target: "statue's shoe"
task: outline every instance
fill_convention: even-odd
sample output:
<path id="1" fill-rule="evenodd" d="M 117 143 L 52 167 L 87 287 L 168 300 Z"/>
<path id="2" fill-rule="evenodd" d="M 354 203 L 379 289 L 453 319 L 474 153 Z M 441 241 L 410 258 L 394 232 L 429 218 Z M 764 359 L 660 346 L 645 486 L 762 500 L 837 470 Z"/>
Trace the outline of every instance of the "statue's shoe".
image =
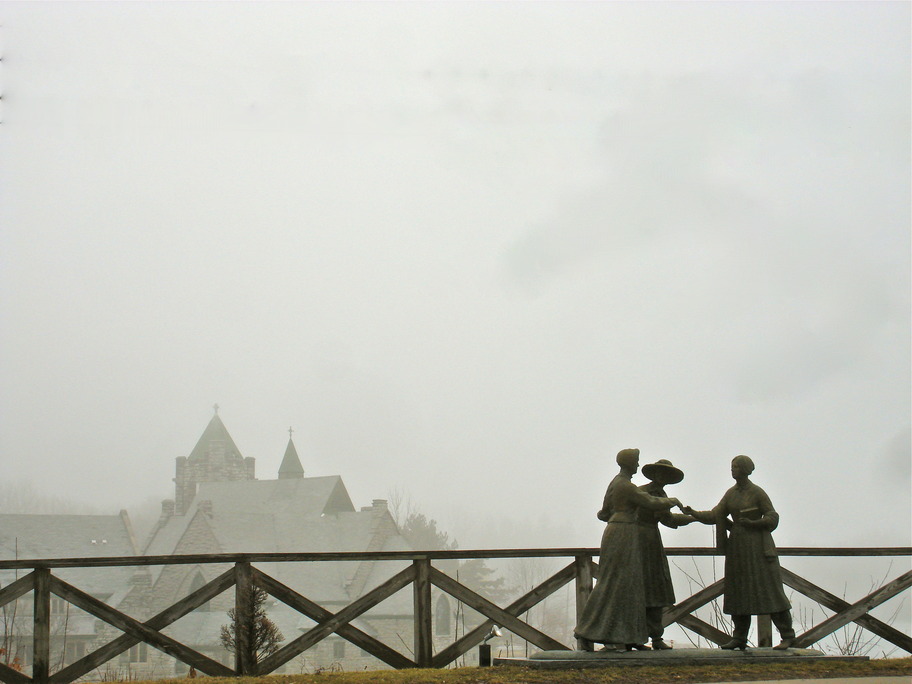
<path id="1" fill-rule="evenodd" d="M 624 652 L 630 649 L 626 649 L 623 645 L 605 644 L 598 652 Z"/>
<path id="2" fill-rule="evenodd" d="M 746 650 L 747 644 L 745 640 L 733 638 L 729 641 L 725 643 L 720 646 L 721 649 L 730 650 Z"/>
<path id="3" fill-rule="evenodd" d="M 631 643 L 626 645 L 626 651 L 639 650 L 650 650 L 648 645 L 644 644 Z"/>
<path id="4" fill-rule="evenodd" d="M 652 639 L 652 650 L 671 650 L 672 647 L 661 639 Z"/>
<path id="5" fill-rule="evenodd" d="M 774 650 L 786 650 L 794 646 L 796 639 L 794 638 L 784 638 L 781 643 L 774 647 Z"/>

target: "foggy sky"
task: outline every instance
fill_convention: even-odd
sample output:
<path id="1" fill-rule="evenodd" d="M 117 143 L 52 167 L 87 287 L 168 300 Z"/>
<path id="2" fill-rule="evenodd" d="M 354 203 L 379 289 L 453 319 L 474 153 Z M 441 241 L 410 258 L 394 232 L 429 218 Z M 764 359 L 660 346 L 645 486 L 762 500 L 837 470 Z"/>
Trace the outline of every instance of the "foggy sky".
<path id="1" fill-rule="evenodd" d="M 291 427 L 307 475 L 342 475 L 357 507 L 399 488 L 464 546 L 597 545 L 602 525 L 595 518 L 619 448 L 639 446 L 642 464 L 668 457 L 687 474 L 670 493 L 699 508 L 711 508 L 730 485 L 729 460 L 745 452 L 781 515 L 779 545 L 910 545 L 910 447 L 910 5 L 906 3 L 3 3 L 0 146 L 0 470 L 5 481 L 29 482 L 107 511 L 173 495 L 174 458 L 188 455 L 211 417 L 214 402 L 243 455 L 256 457 L 258 478 L 275 478 Z M 711 529 L 700 526 L 665 535 L 670 545 L 710 544 Z"/>

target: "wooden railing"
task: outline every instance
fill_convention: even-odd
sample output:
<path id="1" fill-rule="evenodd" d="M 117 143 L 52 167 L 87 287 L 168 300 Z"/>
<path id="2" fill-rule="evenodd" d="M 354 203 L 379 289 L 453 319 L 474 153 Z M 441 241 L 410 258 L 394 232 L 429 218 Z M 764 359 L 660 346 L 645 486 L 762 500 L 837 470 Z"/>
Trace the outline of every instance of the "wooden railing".
<path id="1" fill-rule="evenodd" d="M 267 553 L 25 560 L 0 560 L 0 569 L 31 570 L 28 574 L 0 589 L 0 607 L 33 591 L 34 604 L 32 677 L 0 663 L 0 681 L 12 683 L 66 684 L 82 677 L 142 641 L 207 675 L 218 676 L 264 675 L 274 671 L 334 632 L 394 668 L 445 667 L 480 643 L 495 623 L 543 650 L 570 650 L 567 646 L 519 618 L 559 589 L 574 581 L 577 617 L 590 594 L 597 571 L 598 548 L 558 548 L 554 549 L 460 550 L 426 552 Z M 53 575 L 53 569 L 227 563 L 234 567 L 143 623 Z M 410 565 L 337 612 L 332 612 L 254 567 L 255 563 L 316 563 L 328 561 L 411 561 Z M 833 611 L 833 615 L 798 636 L 796 646 L 807 647 L 853 622 L 902 650 L 912 653 L 912 638 L 869 614 L 871 610 L 912 586 L 912 571 L 906 572 L 851 604 L 792 572 L 783 568 L 783 580 L 789 587 Z M 564 558 L 571 562 L 505 607 L 498 606 L 433 566 L 433 561 L 477 559 Z M 235 590 L 235 670 L 163 634 L 163 629 L 233 586 Z M 121 636 L 56 672 L 50 673 L 50 607 L 53 594 L 123 632 Z M 315 626 L 258 663 L 252 644 L 254 586 L 316 622 Z M 352 625 L 352 621 L 411 583 L 413 590 L 414 651 L 411 658 Z M 433 585 L 481 614 L 487 620 L 435 654 L 433 646 L 431 595 Z M 730 637 L 693 613 L 722 594 L 725 580 L 718 580 L 665 611 L 664 624 L 676 623 L 718 645 Z M 779 548 L 779 556 L 857 557 L 912 556 L 912 547 L 870 548 L 795 548 Z M 717 556 L 715 548 L 680 547 L 667 549 L 668 556 Z M 769 621 L 759 621 L 759 644 L 770 641 Z"/>

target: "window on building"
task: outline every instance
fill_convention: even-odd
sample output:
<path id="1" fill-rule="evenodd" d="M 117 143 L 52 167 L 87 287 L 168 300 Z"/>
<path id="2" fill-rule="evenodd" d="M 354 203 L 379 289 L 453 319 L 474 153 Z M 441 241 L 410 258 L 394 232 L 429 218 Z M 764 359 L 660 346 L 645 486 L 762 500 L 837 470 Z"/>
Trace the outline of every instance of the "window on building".
<path id="1" fill-rule="evenodd" d="M 338 661 L 339 660 L 344 659 L 346 650 L 346 641 L 339 639 L 333 641 L 333 659 Z"/>
<path id="2" fill-rule="evenodd" d="M 86 650 L 86 646 L 85 642 L 79 641 L 71 641 L 67 643 L 67 660 L 70 662 L 74 662 L 85 656 Z"/>
<path id="3" fill-rule="evenodd" d="M 435 605 L 435 635 L 440 636 L 445 636 L 451 634 L 451 613 L 449 601 L 445 595 L 441 594 L 438 598 Z"/>
<path id="4" fill-rule="evenodd" d="M 67 613 L 67 602 L 62 598 L 55 595 L 51 595 L 50 602 L 50 610 L 52 615 L 62 615 Z"/>
<path id="5" fill-rule="evenodd" d="M 148 647 L 146 643 L 141 643 L 135 645 L 120 655 L 120 663 L 143 663 L 148 662 Z"/>
<path id="6" fill-rule="evenodd" d="M 207 583 L 201 571 L 198 570 L 194 576 L 190 586 L 190 593 L 202 588 Z M 206 612 L 211 612 L 210 602 L 207 602 L 196 609 L 197 611 Z"/>

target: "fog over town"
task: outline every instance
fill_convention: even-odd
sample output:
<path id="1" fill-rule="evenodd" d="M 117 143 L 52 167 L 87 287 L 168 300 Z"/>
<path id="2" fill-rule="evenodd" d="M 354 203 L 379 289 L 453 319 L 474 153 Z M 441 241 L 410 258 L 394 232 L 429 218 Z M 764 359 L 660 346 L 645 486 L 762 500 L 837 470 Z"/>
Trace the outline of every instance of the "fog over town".
<path id="1" fill-rule="evenodd" d="M 711 508 L 731 484 L 729 460 L 744 452 L 780 514 L 779 546 L 906 546 L 912 544 L 910 277 L 910 4 L 904 3 L 2 3 L 2 86 L 0 139 L 0 461 L 5 497 L 27 490 L 83 510 L 150 518 L 173 492 L 175 458 L 188 455 L 219 404 L 219 414 L 243 456 L 256 458 L 257 478 L 275 478 L 290 429 L 306 475 L 341 475 L 356 507 L 396 495 L 437 522 L 463 548 L 597 546 L 603 525 L 595 516 L 621 448 L 640 447 L 642 464 L 668 458 L 686 474 L 668 493 L 699 509 Z M 663 534 L 669 546 L 709 546 L 712 528 L 696 525 Z"/>

